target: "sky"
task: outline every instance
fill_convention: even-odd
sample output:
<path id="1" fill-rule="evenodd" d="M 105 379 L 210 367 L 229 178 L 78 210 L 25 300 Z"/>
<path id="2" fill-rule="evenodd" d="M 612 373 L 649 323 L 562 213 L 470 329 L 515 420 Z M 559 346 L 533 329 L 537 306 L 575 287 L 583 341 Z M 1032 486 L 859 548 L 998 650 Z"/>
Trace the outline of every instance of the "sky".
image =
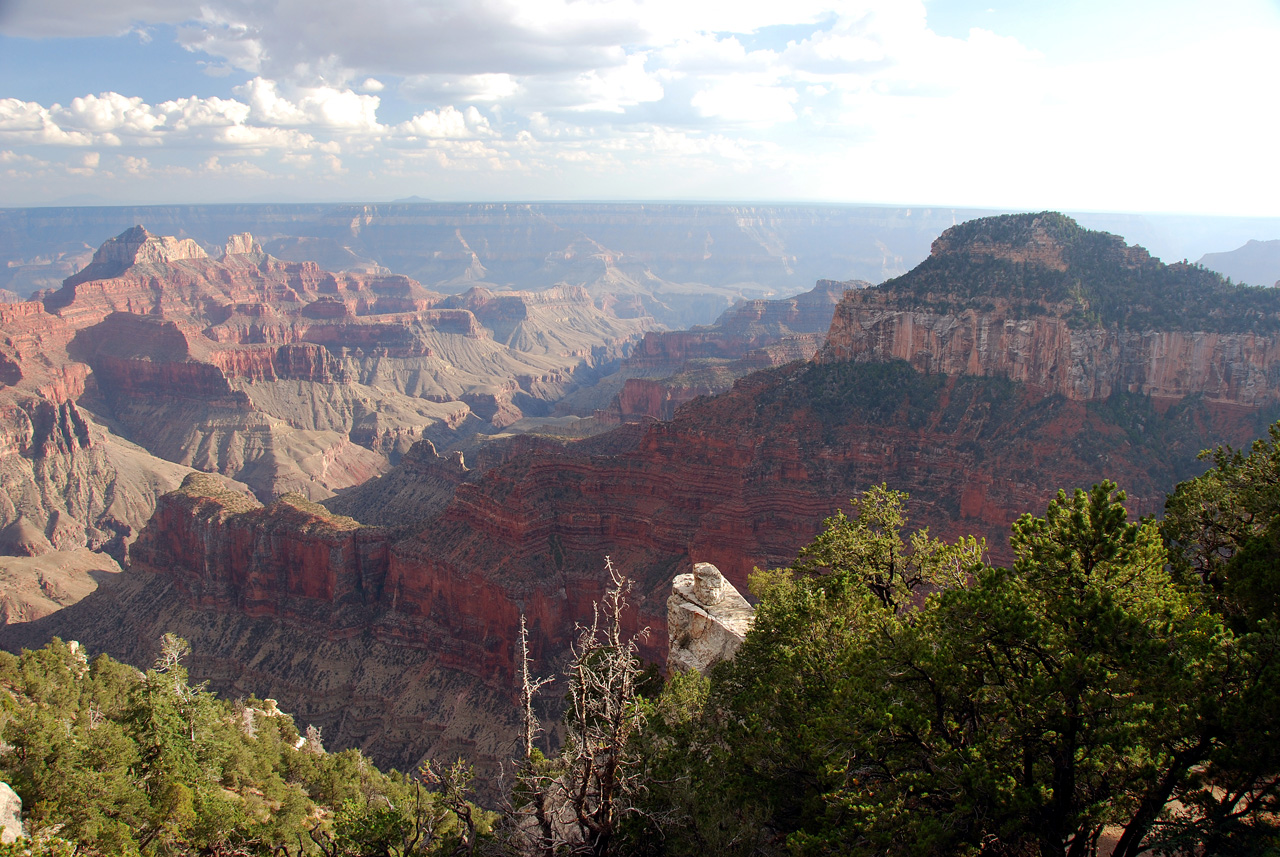
<path id="1" fill-rule="evenodd" d="M 0 0 L 0 205 L 432 200 L 749 200 L 1280 216 L 1280 0 L 1023 0 L 447 0 Z"/>

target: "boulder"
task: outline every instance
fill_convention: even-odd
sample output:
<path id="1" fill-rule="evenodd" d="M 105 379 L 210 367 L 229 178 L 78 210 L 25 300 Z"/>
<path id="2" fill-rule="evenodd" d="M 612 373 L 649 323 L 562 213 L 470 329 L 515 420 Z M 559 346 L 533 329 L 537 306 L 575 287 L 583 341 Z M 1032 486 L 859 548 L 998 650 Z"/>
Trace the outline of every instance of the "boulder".
<path id="1" fill-rule="evenodd" d="M 694 564 L 694 572 L 677 575 L 673 580 L 672 593 L 668 600 L 668 630 L 669 636 L 668 671 L 680 670 L 706 672 L 715 662 L 734 657 L 754 619 L 754 609 L 730 582 L 726 580 L 714 564 L 700 562 Z"/>
<path id="2" fill-rule="evenodd" d="M 6 783 L 0 781 L 0 829 L 0 843 L 12 843 L 26 834 L 21 819 L 22 811 L 22 801 L 18 794 Z"/>

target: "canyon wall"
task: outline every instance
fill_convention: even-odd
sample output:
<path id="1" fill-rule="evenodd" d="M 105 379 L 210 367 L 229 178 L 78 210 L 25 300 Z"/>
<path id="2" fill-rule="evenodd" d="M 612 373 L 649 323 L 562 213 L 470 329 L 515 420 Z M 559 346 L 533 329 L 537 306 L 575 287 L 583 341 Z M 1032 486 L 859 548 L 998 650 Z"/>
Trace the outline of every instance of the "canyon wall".
<path id="1" fill-rule="evenodd" d="M 1280 395 L 1280 335 L 1199 331 L 1076 329 L 1063 317 L 1071 306 L 1055 308 L 1060 314 L 1028 319 L 1010 307 L 996 303 L 990 310 L 949 313 L 892 309 L 892 297 L 873 290 L 844 302 L 834 316 L 829 338 L 818 359 L 825 361 L 883 362 L 902 359 L 923 373 L 986 375 L 1004 377 L 1080 401 L 1106 399 L 1114 393 L 1134 393 L 1171 401 L 1198 394 L 1216 402 L 1253 408 L 1270 404 Z"/>
<path id="2" fill-rule="evenodd" d="M 156 627 L 151 614 L 136 615 L 143 588 L 161 592 L 170 626 L 207 649 L 192 671 L 230 691 L 251 674 L 288 708 L 323 718 L 327 738 L 373 748 L 396 760 L 445 746 L 429 736 L 417 744 L 389 735 L 383 715 L 341 719 L 307 682 L 326 683 L 324 658 L 345 658 L 327 668 L 342 680 L 397 664 L 433 693 L 451 687 L 472 724 L 491 712 L 489 751 L 511 737 L 518 620 L 527 617 L 536 669 L 546 675 L 563 663 L 574 629 L 604 590 L 606 554 L 635 581 L 631 630 L 650 629 L 640 651 L 649 661 L 665 661 L 669 582 L 697 562 L 712 562 L 739 589 L 753 567 L 783 566 L 821 529 L 823 519 L 867 487 L 882 483 L 909 492 L 911 521 L 937 537 L 983 536 L 992 562 L 1009 561 L 1008 526 L 1023 511 L 1041 512 L 1055 492 L 1111 478 L 1121 484 L 1133 515 L 1157 514 L 1172 485 L 1204 468 L 1196 453 L 1219 442 L 1244 446 L 1280 415 L 1266 372 L 1251 385 L 1215 380 L 1250 377 L 1254 351 L 1222 345 L 1250 335 L 1262 355 L 1280 317 L 1280 294 L 1236 289 L 1193 266 L 1166 266 L 1110 237 L 1086 232 L 1060 216 L 1026 216 L 967 224 L 944 235 L 929 263 L 881 287 L 845 292 L 820 359 L 770 368 L 738 379 L 727 392 L 686 402 L 669 419 L 576 442 L 520 437 L 484 448 L 490 460 L 467 463 L 419 442 L 388 472 L 330 503 L 365 522 L 331 516 L 298 497 L 263 506 L 197 478 L 164 499 L 134 550 L 135 562 L 121 582 L 22 632 L 37 635 L 79 620 L 82 641 L 123 655 Z M 407 692 L 381 681 L 341 685 L 354 710 L 366 713 L 400 708 Z M 1082 342 L 1127 343 L 1111 363 L 1111 346 L 1082 351 L 1075 376 L 1069 348 L 1078 334 Z M 1153 363 L 1156 341 L 1180 358 Z M 307 647 L 288 655 L 288 637 Z M 1088 381 L 1061 387 L 1059 375 Z M 1174 342 L 1201 343 L 1186 352 Z"/>
<path id="3" fill-rule="evenodd" d="M 233 234 L 222 247 L 206 249 L 190 239 L 155 235 L 137 225 L 102 244 L 86 266 L 41 300 L 0 305 L 0 382 L 6 392 L 0 407 L 0 448 L 19 455 L 7 472 L 8 499 L 0 505 L 0 527 L 22 512 L 44 526 L 56 510 L 80 522 L 84 544 L 99 547 L 127 529 L 130 539 L 146 519 L 156 495 L 174 487 L 191 468 L 244 482 L 263 500 L 291 490 L 319 500 L 383 472 L 421 438 L 451 441 L 456 434 L 499 430 L 527 415 L 549 414 L 555 401 L 613 366 L 652 319 L 642 315 L 622 319 L 599 309 L 583 288 L 566 286 L 533 293 L 474 288 L 448 297 L 386 271 L 326 272 L 313 262 L 288 262 L 273 258 L 247 233 Z M 104 518 L 116 469 L 113 456 L 150 471 L 131 475 L 123 529 Z M 43 424 L 57 421 L 82 426 L 62 460 L 38 451 Z M 87 493 L 83 503 L 59 499 Z M 146 457 L 174 464 L 143 464 Z"/>
<path id="4" fill-rule="evenodd" d="M 676 408 L 698 396 L 719 394 L 730 388 L 734 380 L 751 372 L 813 357 L 825 340 L 834 311 L 846 291 L 868 288 L 870 284 L 864 281 L 842 282 L 821 279 L 812 290 L 786 299 L 741 301 L 723 314 L 714 324 L 681 331 L 648 331 L 620 366 L 620 373 L 626 376 L 623 387 L 609 407 L 596 413 L 596 419 L 608 424 L 672 419 Z"/>

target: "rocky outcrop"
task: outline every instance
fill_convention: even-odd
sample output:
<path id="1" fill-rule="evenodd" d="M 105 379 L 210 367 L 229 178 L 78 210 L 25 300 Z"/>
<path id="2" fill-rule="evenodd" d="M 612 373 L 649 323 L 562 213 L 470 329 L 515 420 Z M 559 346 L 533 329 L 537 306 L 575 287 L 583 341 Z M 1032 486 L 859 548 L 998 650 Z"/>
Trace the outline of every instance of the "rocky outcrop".
<path id="1" fill-rule="evenodd" d="M 1204 269 L 1184 265 L 1166 266 L 1109 235 L 1086 232 L 1061 215 L 1046 214 L 1001 218 L 981 229 L 968 224 L 948 230 L 935 242 L 930 259 L 909 274 L 875 288 L 849 293 L 837 308 L 820 360 L 880 363 L 903 359 L 922 373 L 1003 377 L 1078 401 L 1103 400 L 1117 393 L 1137 394 L 1173 402 L 1195 394 L 1215 402 L 1252 408 L 1268 406 L 1280 400 L 1280 291 L 1232 288 Z"/>
<path id="2" fill-rule="evenodd" d="M 732 658 L 740 647 L 754 619 L 754 609 L 724 577 L 717 568 L 709 563 L 694 563 L 693 573 L 677 575 L 672 583 L 672 593 L 668 599 L 668 671 L 696 671 L 704 673 L 717 662 Z"/>
<path id="3" fill-rule="evenodd" d="M 136 226 L 106 241 L 94 255 L 89 265 L 72 277 L 64 284 L 73 286 L 83 282 L 115 278 L 136 265 L 160 265 L 182 261 L 208 259 L 207 253 L 192 239 L 180 239 L 170 236 L 154 236 L 141 226 Z"/>
<path id="4" fill-rule="evenodd" d="M 22 821 L 22 802 L 20 797 L 16 794 L 8 783 L 0 782 L 0 829 L 0 843 L 12 843 L 26 834 Z"/>

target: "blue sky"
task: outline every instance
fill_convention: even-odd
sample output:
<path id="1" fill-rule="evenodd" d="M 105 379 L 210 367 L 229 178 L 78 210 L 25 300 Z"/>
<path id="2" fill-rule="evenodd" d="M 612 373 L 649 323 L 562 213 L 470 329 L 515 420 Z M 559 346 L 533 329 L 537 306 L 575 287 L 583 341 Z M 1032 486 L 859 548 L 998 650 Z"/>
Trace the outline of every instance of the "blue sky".
<path id="1" fill-rule="evenodd" d="M 252 0 L 0 0 L 0 205 L 39 205 L 70 198 L 132 203 L 393 199 L 413 195 L 441 200 L 622 199 L 787 200 L 1280 216 L 1280 167 L 1274 154 L 1280 134 L 1280 4 L 1277 0 L 1036 2 L 668 0 Z"/>

